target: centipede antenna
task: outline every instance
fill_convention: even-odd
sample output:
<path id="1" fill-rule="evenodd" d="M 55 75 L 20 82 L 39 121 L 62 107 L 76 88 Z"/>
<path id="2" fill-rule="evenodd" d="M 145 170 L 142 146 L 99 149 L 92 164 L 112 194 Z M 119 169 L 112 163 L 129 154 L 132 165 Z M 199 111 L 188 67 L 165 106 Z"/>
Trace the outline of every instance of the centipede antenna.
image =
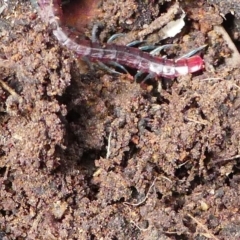
<path id="1" fill-rule="evenodd" d="M 207 48 L 207 44 L 204 45 L 199 47 L 195 49 L 180 57 L 175 60 L 177 61 L 181 59 L 188 58 L 194 55 L 198 52 L 205 48 L 206 46 Z"/>
<path id="2" fill-rule="evenodd" d="M 121 33 L 116 33 L 118 34 L 113 34 L 107 41 L 107 43 L 110 43 L 119 37 L 125 36 L 127 34 Z"/>
<path id="3" fill-rule="evenodd" d="M 176 44 L 165 44 L 167 45 L 163 45 L 156 48 L 149 53 L 153 56 L 157 55 L 164 49 L 174 46 L 176 46 Z"/>

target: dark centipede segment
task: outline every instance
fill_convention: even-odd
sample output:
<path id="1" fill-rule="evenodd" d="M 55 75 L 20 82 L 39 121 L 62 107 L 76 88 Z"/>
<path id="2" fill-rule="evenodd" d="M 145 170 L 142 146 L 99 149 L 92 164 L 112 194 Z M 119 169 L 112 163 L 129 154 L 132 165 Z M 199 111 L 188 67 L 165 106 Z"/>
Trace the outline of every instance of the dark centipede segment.
<path id="1" fill-rule="evenodd" d="M 172 78 L 196 72 L 204 68 L 204 60 L 199 56 L 195 56 L 188 58 L 177 60 L 165 59 L 151 55 L 138 49 L 131 47 L 115 45 L 116 44 L 106 44 L 105 46 L 101 46 L 100 44 L 85 40 L 77 41 L 73 38 L 68 28 L 62 26 L 62 22 L 63 14 L 60 0 L 37 0 L 40 7 L 40 15 L 44 21 L 54 26 L 53 31 L 53 35 L 58 39 L 59 43 L 75 53 L 79 57 L 85 56 L 94 61 L 98 60 L 104 62 L 115 61 L 123 65 L 140 70 L 142 72 L 146 72 L 156 76 L 160 76 Z"/>

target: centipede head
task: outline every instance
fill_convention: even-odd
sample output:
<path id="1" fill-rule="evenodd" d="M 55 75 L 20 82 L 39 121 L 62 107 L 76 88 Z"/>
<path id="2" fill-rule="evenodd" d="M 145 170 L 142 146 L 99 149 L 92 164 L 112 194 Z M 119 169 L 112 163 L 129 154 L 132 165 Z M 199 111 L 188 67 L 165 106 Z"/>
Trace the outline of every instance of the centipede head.
<path id="1" fill-rule="evenodd" d="M 187 61 L 189 73 L 192 73 L 197 72 L 204 69 L 205 65 L 204 66 L 204 61 L 200 56 L 196 55 L 196 56 L 191 57 L 187 59 Z"/>

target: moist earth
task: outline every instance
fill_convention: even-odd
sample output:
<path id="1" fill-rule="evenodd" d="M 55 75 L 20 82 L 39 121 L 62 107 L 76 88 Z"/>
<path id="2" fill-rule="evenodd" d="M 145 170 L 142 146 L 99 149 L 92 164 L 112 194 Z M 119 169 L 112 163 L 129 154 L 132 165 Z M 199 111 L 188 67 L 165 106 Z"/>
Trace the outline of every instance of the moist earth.
<path id="1" fill-rule="evenodd" d="M 140 37 L 150 45 L 154 43 L 175 45 L 160 53 L 170 58 L 176 58 L 202 45 L 208 44 L 199 54 L 204 58 L 206 68 L 197 73 L 172 79 L 154 77 L 144 80 L 145 74 L 133 81 L 138 69 L 127 69 L 129 74 L 117 74 L 98 65 L 78 58 L 74 54 L 58 44 L 47 25 L 39 18 L 36 4 L 31 5 L 29 1 L 8 1 L 0 16 L 0 66 L 1 70 L 0 89 L 0 239 L 140 239 L 146 240 L 185 239 L 240 239 L 240 162 L 240 70 L 238 12 L 234 15 L 231 9 L 239 9 L 239 1 L 181 1 L 177 8 L 174 1 L 98 0 L 69 2 L 63 5 L 66 25 L 81 32 L 81 37 L 91 39 L 93 26 L 98 26 L 96 34 L 102 45 L 115 33 L 125 33 L 124 37 L 115 40 L 116 44 L 126 44 Z M 161 41 L 153 22 L 163 24 L 181 17 L 182 9 L 186 12 L 185 25 L 181 32 L 174 37 Z M 71 3 L 79 10 L 70 18 Z M 174 7 L 178 9 L 175 15 L 167 15 Z M 77 24 L 78 15 L 85 21 Z"/>

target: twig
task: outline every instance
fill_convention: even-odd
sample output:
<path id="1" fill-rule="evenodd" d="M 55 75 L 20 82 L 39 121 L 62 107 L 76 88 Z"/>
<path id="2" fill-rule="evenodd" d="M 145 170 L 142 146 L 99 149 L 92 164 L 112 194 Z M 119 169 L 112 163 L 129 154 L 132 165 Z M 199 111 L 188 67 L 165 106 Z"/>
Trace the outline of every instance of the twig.
<path id="1" fill-rule="evenodd" d="M 7 7 L 8 9 L 8 0 L 4 0 L 4 1 L 1 7 L 0 8 L 0 14 L 2 14 Z"/>
<path id="2" fill-rule="evenodd" d="M 130 222 L 141 231 L 147 231 L 149 229 L 149 225 L 147 228 L 142 228 L 137 225 L 132 219 Z"/>
<path id="3" fill-rule="evenodd" d="M 172 182 L 173 181 L 168 178 L 164 176 L 160 176 L 161 178 L 166 180 L 170 182 L 171 184 Z"/>
<path id="4" fill-rule="evenodd" d="M 206 125 L 209 123 L 204 123 L 203 121 L 199 121 L 189 118 L 186 117 L 185 119 L 191 122 L 192 122 L 199 124 Z"/>
<path id="5" fill-rule="evenodd" d="M 108 138 L 108 143 L 107 150 L 106 159 L 109 159 L 111 152 L 110 147 L 111 149 L 111 141 L 112 135 L 112 131 L 111 131 Z"/>
<path id="6" fill-rule="evenodd" d="M 146 195 L 143 200 L 137 203 L 133 204 L 128 202 L 124 202 L 123 204 L 134 206 L 138 206 L 144 203 L 147 199 L 149 195 L 150 191 L 153 187 L 155 183 L 157 178 L 155 178 L 148 190 L 148 191 Z"/>
<path id="7" fill-rule="evenodd" d="M 214 160 L 213 164 L 214 163 L 217 163 L 225 161 L 229 161 L 233 160 L 237 158 L 240 158 L 240 155 L 235 155 L 235 156 L 227 158 L 219 159 Z"/>
<path id="8" fill-rule="evenodd" d="M 190 214 L 187 214 L 187 216 L 191 218 L 195 223 L 197 223 L 198 226 L 205 230 L 208 235 L 212 238 L 216 240 L 219 240 L 219 238 L 215 237 L 206 226 L 199 221 Z"/>
<path id="9" fill-rule="evenodd" d="M 233 87 L 234 86 L 239 89 L 240 89 L 240 88 L 237 84 L 233 83 Z"/>
<path id="10" fill-rule="evenodd" d="M 0 83 L 5 90 L 7 91 L 13 96 L 17 98 L 21 101 L 23 100 L 21 96 L 15 92 L 16 91 L 9 86 L 3 81 L 0 79 Z"/>
<path id="11" fill-rule="evenodd" d="M 217 78 L 211 77 L 213 78 L 207 78 L 199 80 L 202 81 L 206 81 L 219 80 L 225 80 L 223 78 L 219 78 L 215 77 Z"/>
<path id="12" fill-rule="evenodd" d="M 167 12 L 156 19 L 145 29 L 139 32 L 137 31 L 132 31 L 126 34 L 122 37 L 118 37 L 114 42 L 119 45 L 126 45 L 131 42 L 137 40 L 135 39 L 140 39 L 140 40 L 157 30 L 161 29 L 161 28 L 172 20 L 178 11 L 179 9 L 179 4 L 177 1 L 174 5 L 169 8 Z"/>
<path id="13" fill-rule="evenodd" d="M 167 13 L 166 13 L 162 15 L 158 18 L 153 21 L 147 28 L 138 33 L 138 37 L 141 39 L 159 29 L 163 27 L 162 26 L 166 25 L 172 18 L 173 20 L 174 15 L 178 12 L 179 8 L 179 4 L 177 1 L 175 4 L 168 9 Z"/>
<path id="14" fill-rule="evenodd" d="M 180 168 L 189 162 L 189 160 L 188 160 L 183 163 L 177 166 L 178 170 Z"/>

